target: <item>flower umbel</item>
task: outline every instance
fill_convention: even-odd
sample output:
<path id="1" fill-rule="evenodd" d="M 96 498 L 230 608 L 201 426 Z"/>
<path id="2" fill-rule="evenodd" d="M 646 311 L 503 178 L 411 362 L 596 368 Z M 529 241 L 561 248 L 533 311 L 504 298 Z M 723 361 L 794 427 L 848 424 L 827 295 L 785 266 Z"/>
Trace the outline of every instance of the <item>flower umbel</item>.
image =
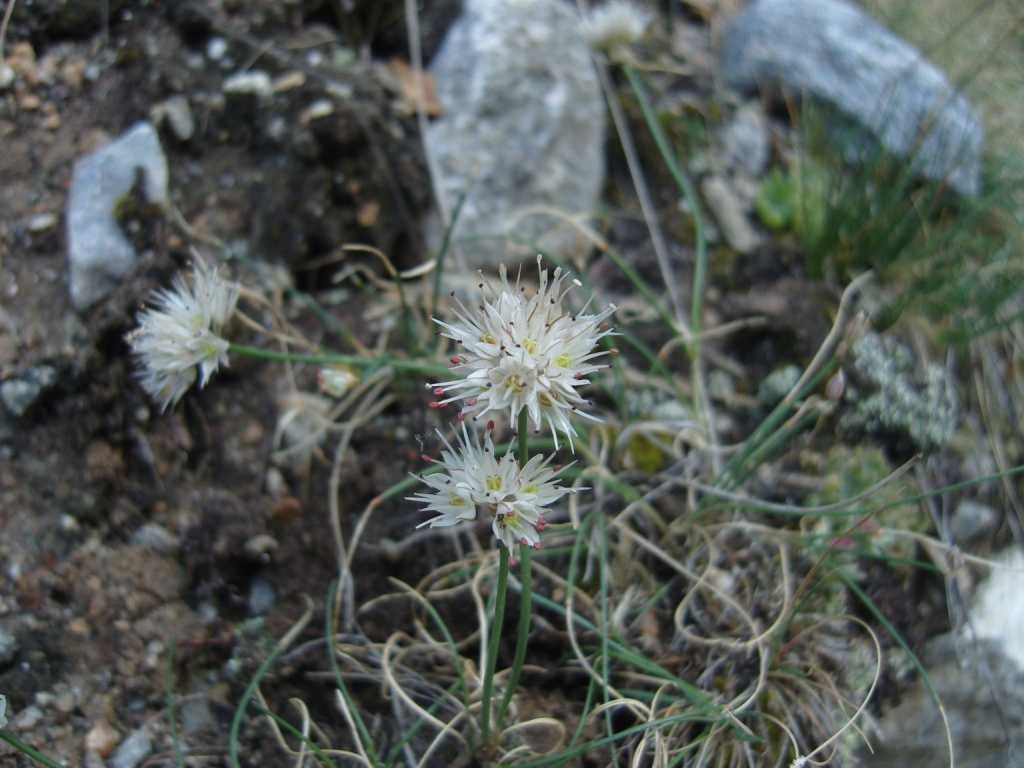
<path id="1" fill-rule="evenodd" d="M 199 375 L 202 388 L 221 364 L 228 366 L 228 342 L 219 335 L 223 326 L 233 314 L 238 297 L 238 287 L 222 279 L 215 268 L 197 259 L 193 269 L 193 282 L 191 290 L 181 274 L 174 277 L 171 290 L 161 289 L 152 295 L 151 306 L 139 313 L 139 327 L 127 335 L 127 339 L 140 370 L 138 376 L 145 391 L 161 405 L 161 411 L 178 402 Z"/>
<path id="2" fill-rule="evenodd" d="M 593 10 L 583 21 L 583 35 L 592 50 L 606 54 L 613 62 L 622 59 L 630 46 L 642 38 L 650 21 L 650 14 L 627 0 L 611 0 L 603 5 Z"/>
<path id="3" fill-rule="evenodd" d="M 547 525 L 544 516 L 549 506 L 565 495 L 580 490 L 561 487 L 557 479 L 563 468 L 549 467 L 550 460 L 535 455 L 522 468 L 510 452 L 500 459 L 494 455 L 494 444 L 489 434 L 485 434 L 482 445 L 478 437 L 472 441 L 463 423 L 457 449 L 441 434 L 445 447 L 440 461 L 433 461 L 443 467 L 443 471 L 420 477 L 433 490 L 413 495 L 409 500 L 427 504 L 425 510 L 438 512 L 437 516 L 417 526 L 447 527 L 465 520 L 475 520 L 479 509 L 493 516 L 492 529 L 497 539 L 512 551 L 516 543 L 540 550 L 539 532 Z"/>
<path id="4" fill-rule="evenodd" d="M 508 410 L 513 424 L 522 410 L 527 410 L 532 427 L 539 432 L 543 421 L 548 421 L 557 445 L 559 431 L 568 434 L 571 447 L 575 431 L 570 421 L 573 412 L 598 420 L 578 409 L 588 403 L 577 390 L 589 382 L 586 376 L 606 366 L 595 364 L 593 360 L 606 352 L 594 349 L 600 339 L 614 332 L 605 320 L 617 309 L 613 304 L 598 314 L 573 314 L 562 307 L 565 297 L 578 280 L 563 288 L 564 273 L 556 268 L 549 283 L 548 271 L 541 269 L 538 291 L 528 299 L 518 279 L 514 287 L 509 283 L 506 269 L 500 267 L 500 290 L 475 310 L 469 310 L 460 302 L 455 314 L 459 322 L 449 324 L 435 319 L 443 328 L 442 334 L 454 340 L 461 352 L 451 359 L 452 371 L 460 378 L 428 385 L 436 395 L 448 394 L 448 398 L 430 404 L 436 408 L 458 400 L 465 401 L 460 417 L 471 412 L 476 420 L 490 411 Z"/>

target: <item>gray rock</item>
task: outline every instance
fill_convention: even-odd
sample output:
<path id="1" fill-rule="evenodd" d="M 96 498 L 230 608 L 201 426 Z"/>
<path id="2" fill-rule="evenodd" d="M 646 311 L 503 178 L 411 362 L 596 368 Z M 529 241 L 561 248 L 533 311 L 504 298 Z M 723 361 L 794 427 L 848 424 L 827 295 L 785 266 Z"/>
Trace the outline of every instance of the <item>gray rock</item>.
<path id="1" fill-rule="evenodd" d="M 0 384 L 0 398 L 6 408 L 12 415 L 20 417 L 26 414 L 46 391 L 53 386 L 57 378 L 57 370 L 51 366 L 43 365 L 32 368 L 24 373 L 6 380 Z"/>
<path id="2" fill-rule="evenodd" d="M 770 151 L 768 134 L 762 113 L 753 107 L 746 106 L 737 111 L 733 118 L 719 129 L 717 137 L 720 150 L 719 155 L 723 170 L 728 173 L 733 173 L 757 180 L 762 176 L 768 163 Z"/>
<path id="3" fill-rule="evenodd" d="M 147 728 L 139 728 L 120 744 L 109 762 L 110 768 L 134 768 L 152 752 L 152 740 Z"/>
<path id="4" fill-rule="evenodd" d="M 552 0 L 466 0 L 463 14 L 455 21 L 430 67 L 445 114 L 428 128 L 426 140 L 440 163 L 445 200 L 452 211 L 463 190 L 469 190 L 454 231 L 455 239 L 506 233 L 535 242 L 540 247 L 562 257 L 572 251 L 577 232 L 563 221 L 548 215 L 525 215 L 526 209 L 545 205 L 569 214 L 589 214 L 597 202 L 604 176 L 603 153 L 605 114 L 599 81 L 577 15 L 565 4 Z M 534 248 L 495 240 L 462 243 L 459 250 L 471 267 L 495 268 L 501 262 L 512 265 L 535 256 Z M 439 246 L 443 228 L 437 223 L 429 234 L 433 248 Z"/>
<path id="5" fill-rule="evenodd" d="M 985 132 L 976 113 L 936 67 L 924 60 L 917 50 L 888 31 L 857 8 L 839 0 L 757 0 L 737 15 L 724 34 L 720 60 L 725 82 L 744 93 L 753 94 L 764 88 L 797 96 L 805 94 L 830 104 L 871 132 L 891 154 L 911 160 L 920 173 L 935 180 L 946 179 L 959 194 L 972 197 L 979 193 L 979 160 Z"/>
<path id="6" fill-rule="evenodd" d="M 1024 634 L 1024 577 L 1020 571 L 1024 562 L 1018 550 L 995 556 L 1001 567 L 992 569 L 991 576 L 979 585 L 971 613 L 973 636 L 964 629 L 959 635 L 946 634 L 929 642 L 922 657 L 931 683 L 942 701 L 949 723 L 957 768 L 1020 768 L 1024 763 Z M 877 723 L 878 739 L 873 739 L 874 755 L 863 750 L 858 764 L 867 768 L 920 768 L 949 764 L 947 738 L 940 714 L 924 682 L 919 680 L 901 699 L 899 705 L 881 718 Z"/>
<path id="7" fill-rule="evenodd" d="M 167 163 L 154 126 L 148 122 L 138 122 L 111 143 L 76 161 L 69 196 L 67 219 L 68 250 L 70 266 L 70 295 L 76 310 L 84 310 L 111 294 L 119 280 L 128 273 L 135 264 L 137 254 L 114 217 L 115 206 L 134 186 L 137 168 L 142 170 L 145 195 L 150 203 L 165 205 L 167 201 L 168 170 Z"/>
<path id="8" fill-rule="evenodd" d="M 0 628 L 0 668 L 4 668 L 13 662 L 20 649 L 19 643 L 16 637 L 6 630 Z"/>
<path id="9" fill-rule="evenodd" d="M 750 253 L 760 242 L 760 237 L 744 213 L 742 204 L 726 180 L 721 177 L 714 176 L 704 179 L 701 183 L 701 190 L 708 207 L 719 225 L 722 235 L 731 247 L 738 253 Z"/>
<path id="10" fill-rule="evenodd" d="M 133 533 L 130 539 L 131 544 L 144 546 L 159 554 L 171 555 L 177 552 L 181 546 L 179 540 L 161 525 L 154 523 L 147 523 Z"/>
<path id="11" fill-rule="evenodd" d="M 960 543 L 971 541 L 993 533 L 999 524 L 1000 516 L 998 512 L 990 506 L 971 499 L 963 499 L 958 505 L 951 518 L 950 525 L 952 534 L 955 542 Z"/>

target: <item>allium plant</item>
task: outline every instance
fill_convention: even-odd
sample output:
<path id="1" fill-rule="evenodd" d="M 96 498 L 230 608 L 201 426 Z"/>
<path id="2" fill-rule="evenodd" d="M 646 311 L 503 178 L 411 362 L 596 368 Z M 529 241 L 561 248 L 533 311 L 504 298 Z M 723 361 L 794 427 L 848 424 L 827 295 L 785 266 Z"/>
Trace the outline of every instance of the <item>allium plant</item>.
<path id="1" fill-rule="evenodd" d="M 623 58 L 630 47 L 642 38 L 651 20 L 650 15 L 643 9 L 628 0 L 610 0 L 603 5 L 591 11 L 583 21 L 583 33 L 588 45 L 596 52 L 603 53 L 613 61 Z"/>
<path id="2" fill-rule="evenodd" d="M 607 366 L 593 362 L 606 352 L 596 345 L 613 331 L 607 321 L 616 309 L 613 305 L 598 314 L 575 313 L 565 307 L 566 297 L 578 280 L 563 284 L 567 277 L 557 268 L 550 279 L 538 256 L 539 288 L 531 297 L 518 279 L 511 285 L 504 265 L 500 269 L 500 287 L 474 311 L 459 302 L 455 322 L 435 321 L 444 329 L 439 333 L 453 340 L 460 350 L 450 361 L 455 379 L 428 385 L 436 396 L 448 396 L 429 404 L 436 408 L 461 400 L 462 433 L 456 449 L 442 436 L 446 448 L 439 463 L 445 471 L 421 478 L 432 490 L 410 497 L 438 515 L 420 525 L 451 526 L 463 520 L 474 520 L 482 509 L 493 516 L 492 528 L 499 543 L 499 566 L 494 612 L 483 679 L 481 729 L 487 751 L 495 746 L 489 742 L 493 679 L 503 620 L 510 552 L 520 543 L 522 593 L 518 642 L 505 693 L 496 715 L 499 727 L 513 695 L 523 663 L 529 630 L 531 597 L 530 550 L 538 549 L 548 507 L 575 489 L 562 488 L 556 480 L 562 468 L 550 466 L 551 458 L 529 457 L 526 438 L 530 425 L 538 433 L 546 420 L 557 444 L 559 431 L 567 434 L 571 448 L 575 430 L 570 420 L 573 413 L 597 421 L 580 407 L 589 403 L 578 390 L 590 382 L 586 377 Z M 495 424 L 489 420 L 483 441 L 470 439 L 464 419 L 470 413 L 474 422 L 489 413 L 506 411 L 517 428 L 516 450 L 498 459 L 489 433 Z"/>
<path id="3" fill-rule="evenodd" d="M 522 468 L 510 452 L 500 459 L 496 457 L 491 436 L 486 433 L 482 445 L 479 439 L 471 440 L 464 423 L 457 450 L 441 435 L 446 448 L 442 453 L 442 460 L 433 462 L 443 467 L 443 471 L 421 478 L 433 491 L 416 494 L 409 500 L 427 504 L 424 511 L 436 511 L 439 515 L 417 526 L 447 527 L 465 520 L 475 520 L 480 509 L 492 516 L 492 529 L 497 539 L 511 552 L 517 543 L 540 550 L 539 534 L 546 525 L 545 515 L 549 506 L 564 496 L 580 489 L 567 489 L 558 484 L 557 477 L 564 468 L 549 466 L 551 460 L 538 455 L 531 458 Z"/>
<path id="4" fill-rule="evenodd" d="M 139 327 L 126 336 L 140 370 L 137 375 L 144 390 L 161 405 L 161 411 L 177 403 L 198 377 L 202 388 L 221 364 L 228 366 L 228 341 L 221 337 L 222 328 L 232 316 L 239 294 L 237 286 L 224 280 L 215 268 L 198 259 L 194 263 L 191 289 L 180 274 L 174 277 L 171 290 L 162 289 L 152 294 L 151 306 L 139 313 Z"/>
<path id="5" fill-rule="evenodd" d="M 460 353 L 450 359 L 457 379 L 428 385 L 437 396 L 449 396 L 430 404 L 436 408 L 455 401 L 464 401 L 460 417 L 473 413 L 476 420 L 493 411 L 508 411 L 513 425 L 525 410 L 535 432 L 540 432 L 543 420 L 549 424 L 558 447 L 558 431 L 566 434 L 571 444 L 576 433 L 569 417 L 574 413 L 596 421 L 580 407 L 590 404 L 577 390 L 590 382 L 586 377 L 606 366 L 592 362 L 606 351 L 594 348 L 601 339 L 613 332 L 606 321 L 616 308 L 613 304 L 598 314 L 573 313 L 562 306 L 566 296 L 578 280 L 562 287 L 567 275 L 556 269 L 549 283 L 548 270 L 540 268 L 539 289 L 528 299 L 518 278 L 512 287 L 504 265 L 500 269 L 500 290 L 473 311 L 459 301 L 456 324 L 436 321 L 444 330 L 440 333 L 456 342 Z"/>

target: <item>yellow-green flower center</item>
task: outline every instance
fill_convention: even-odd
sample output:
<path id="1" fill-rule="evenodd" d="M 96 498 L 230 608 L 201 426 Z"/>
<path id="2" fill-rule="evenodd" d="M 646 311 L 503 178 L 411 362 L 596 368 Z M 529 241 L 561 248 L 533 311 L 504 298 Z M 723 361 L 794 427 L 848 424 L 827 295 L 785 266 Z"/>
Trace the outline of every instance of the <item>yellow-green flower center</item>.
<path id="1" fill-rule="evenodd" d="M 480 337 L 479 341 L 486 344 L 493 344 L 497 343 L 497 340 L 493 334 L 489 331 L 487 331 Z"/>
<path id="2" fill-rule="evenodd" d="M 449 495 L 449 505 L 451 506 L 458 507 L 466 505 L 466 500 L 454 492 Z"/>
<path id="3" fill-rule="evenodd" d="M 570 367 L 572 361 L 568 353 L 564 352 L 557 357 L 554 361 L 557 366 L 562 368 L 566 368 Z"/>
<path id="4" fill-rule="evenodd" d="M 536 493 L 539 490 L 539 486 L 536 484 L 532 484 L 521 489 L 521 493 L 530 494 Z"/>
<path id="5" fill-rule="evenodd" d="M 537 346 L 537 340 L 532 338 L 526 338 L 521 342 L 521 346 L 531 355 L 535 353 Z"/>
<path id="6" fill-rule="evenodd" d="M 502 481 L 501 477 L 497 475 L 492 475 L 494 476 L 487 477 L 485 481 L 486 486 L 489 491 L 499 491 L 502 487 Z"/>

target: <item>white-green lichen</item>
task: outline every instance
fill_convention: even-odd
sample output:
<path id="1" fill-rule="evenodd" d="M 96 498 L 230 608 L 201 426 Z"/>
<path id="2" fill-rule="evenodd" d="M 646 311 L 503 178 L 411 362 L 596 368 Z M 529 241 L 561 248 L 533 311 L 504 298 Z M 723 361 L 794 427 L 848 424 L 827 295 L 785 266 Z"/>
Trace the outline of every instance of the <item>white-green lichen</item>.
<path id="1" fill-rule="evenodd" d="M 863 393 L 853 386 L 847 388 L 846 400 L 855 404 L 855 410 L 842 418 L 841 425 L 847 429 L 863 429 L 869 432 L 905 435 L 922 451 L 932 451 L 948 445 L 958 424 L 959 413 L 952 381 L 940 365 L 927 365 L 923 378 L 916 372 L 912 355 L 899 341 L 890 337 L 884 338 L 869 330 L 860 336 L 851 349 L 856 369 L 872 391 Z"/>

